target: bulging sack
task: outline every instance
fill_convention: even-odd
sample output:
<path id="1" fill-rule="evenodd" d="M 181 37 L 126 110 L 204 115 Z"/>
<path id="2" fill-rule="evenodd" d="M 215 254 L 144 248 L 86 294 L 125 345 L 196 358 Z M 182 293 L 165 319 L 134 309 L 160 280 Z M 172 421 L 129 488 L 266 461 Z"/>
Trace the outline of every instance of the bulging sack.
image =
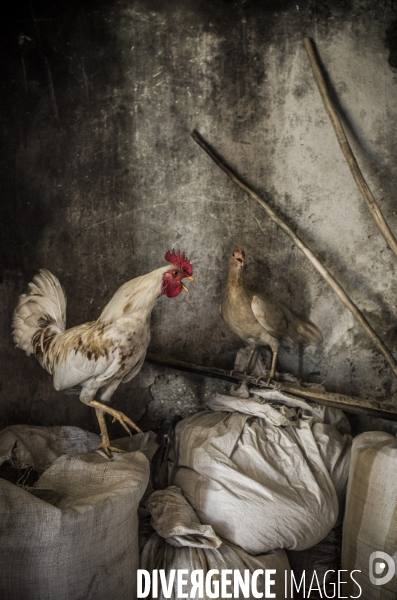
<path id="1" fill-rule="evenodd" d="M 376 431 L 362 433 L 353 440 L 352 454 L 346 504 L 346 511 L 343 525 L 342 568 L 350 571 L 357 570 L 354 577 L 362 589 L 361 600 L 395 600 L 397 595 L 397 440 L 395 436 L 384 432 Z M 346 595 L 358 596 L 358 587 L 350 579 Z"/>
<path id="2" fill-rule="evenodd" d="M 157 597 L 161 600 L 168 598 L 178 600 L 183 597 L 178 592 L 177 581 L 172 574 L 185 570 L 184 577 L 186 581 L 180 591 L 190 597 L 209 599 L 215 597 L 229 597 L 222 595 L 222 571 L 228 571 L 227 578 L 233 582 L 234 571 L 238 570 L 243 579 L 248 569 L 249 590 L 252 590 L 252 577 L 256 571 L 264 571 L 253 578 L 255 589 L 265 597 L 265 570 L 276 570 L 270 575 L 274 582 L 269 589 L 280 600 L 286 597 L 284 585 L 285 573 L 289 582 L 290 573 L 288 561 L 285 551 L 280 550 L 264 555 L 253 557 L 243 550 L 220 539 L 211 526 L 201 524 L 194 511 L 177 487 L 172 486 L 163 490 L 156 491 L 148 498 L 147 505 L 151 514 L 151 523 L 156 531 L 146 543 L 141 556 L 141 568 L 149 573 L 151 577 L 151 590 L 147 598 Z M 164 571 L 166 583 L 170 588 L 170 594 L 165 595 L 159 576 L 157 585 L 158 597 L 153 594 L 153 573 Z M 235 595 L 233 583 L 225 587 L 226 592 L 237 598 L 255 598 L 249 591 L 249 596 L 243 596 L 238 587 L 239 594 Z M 193 571 L 199 571 L 202 583 L 195 577 L 197 588 L 192 583 L 192 575 Z M 142 587 L 149 585 L 142 575 Z M 214 595 L 208 595 L 206 581 L 210 590 Z M 200 596 L 200 585 L 203 593 Z"/>
<path id="3" fill-rule="evenodd" d="M 195 511 L 201 523 L 209 524 L 222 539 L 240 546 L 250 554 L 255 555 L 281 548 L 301 550 L 311 547 L 325 537 L 337 521 L 339 509 L 338 497 L 342 500 L 345 492 L 348 472 L 351 440 L 350 435 L 341 435 L 335 426 L 322 422 L 319 416 L 312 412 L 294 420 L 290 413 L 283 415 L 283 424 L 287 418 L 289 425 L 280 426 L 276 417 L 272 418 L 271 411 L 276 409 L 259 398 L 242 399 L 218 395 L 211 404 L 215 411 L 199 413 L 182 421 L 176 426 L 174 443 L 170 453 L 170 483 L 179 487 Z M 298 401 L 299 405 L 310 406 L 302 401 Z M 284 396 L 277 392 L 277 400 Z"/>
<path id="4" fill-rule="evenodd" d="M 132 600 L 136 589 L 136 571 L 139 567 L 137 507 L 147 485 L 149 477 L 149 461 L 141 451 L 114 455 L 112 462 L 96 453 L 85 453 L 99 443 L 99 437 L 74 427 L 46 428 L 21 426 L 7 429 L 0 433 L 0 448 L 3 459 L 12 458 L 22 466 L 35 465 L 39 471 L 52 463 L 43 473 L 34 488 L 24 489 L 0 478 L 0 599 L 5 600 L 74 600 L 81 599 Z M 143 447 L 147 446 L 148 439 L 142 436 L 140 440 Z M 68 444 L 68 428 L 70 432 L 70 444 Z"/>

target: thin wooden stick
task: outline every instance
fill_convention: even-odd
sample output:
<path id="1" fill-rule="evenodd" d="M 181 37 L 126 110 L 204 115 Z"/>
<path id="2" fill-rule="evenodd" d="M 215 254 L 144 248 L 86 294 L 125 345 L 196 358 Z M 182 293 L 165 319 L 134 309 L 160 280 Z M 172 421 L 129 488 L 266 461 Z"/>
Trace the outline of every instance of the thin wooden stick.
<path id="1" fill-rule="evenodd" d="M 195 129 L 191 134 L 193 138 L 225 173 L 243 190 L 260 206 L 281 229 L 287 233 L 296 245 L 308 258 L 335 292 L 343 303 L 353 315 L 367 335 L 382 354 L 390 366 L 395 376 L 397 377 L 397 363 L 394 358 L 365 318 L 361 312 L 346 293 L 341 286 L 323 265 L 312 251 L 294 232 L 255 191 L 240 179 L 210 147 Z"/>
<path id="2" fill-rule="evenodd" d="M 146 361 L 161 366 L 167 367 L 233 382 L 245 382 L 250 385 L 262 388 L 271 388 L 280 390 L 296 396 L 304 398 L 309 401 L 314 401 L 319 404 L 339 408 L 348 412 L 367 415 L 397 421 L 397 409 L 392 405 L 386 405 L 376 400 L 369 400 L 352 396 L 347 396 L 336 393 L 323 392 L 309 387 L 301 387 L 287 382 L 279 381 L 274 381 L 268 386 L 262 381 L 256 383 L 256 378 L 248 375 L 223 370 L 218 368 L 189 363 L 168 357 L 147 353 L 146 357 Z"/>
<path id="3" fill-rule="evenodd" d="M 305 38 L 304 43 L 313 72 L 313 74 L 326 110 L 330 119 L 340 146 L 356 183 L 367 204 L 376 224 L 381 232 L 393 253 L 397 258 L 397 242 L 386 221 L 376 201 L 363 176 L 347 138 L 337 111 L 335 104 L 332 99 L 317 57 L 313 42 L 310 38 Z"/>

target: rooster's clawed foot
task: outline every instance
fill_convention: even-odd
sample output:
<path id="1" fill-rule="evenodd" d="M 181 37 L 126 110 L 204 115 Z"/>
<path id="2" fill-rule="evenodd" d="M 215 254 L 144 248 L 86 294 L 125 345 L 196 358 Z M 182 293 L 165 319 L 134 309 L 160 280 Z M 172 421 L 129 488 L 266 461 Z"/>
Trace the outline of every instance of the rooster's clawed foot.
<path id="1" fill-rule="evenodd" d="M 113 416 L 114 420 L 118 420 L 127 432 L 131 435 L 129 427 L 135 428 L 138 432 L 142 432 L 128 417 L 121 412 L 107 406 L 94 400 L 92 400 L 88 405 L 95 408 L 101 432 L 102 443 L 95 450 L 103 450 L 104 454 L 110 459 L 112 459 L 112 452 L 116 452 L 121 453 L 125 451 L 116 447 L 111 446 L 105 422 L 104 413 L 107 413 Z"/>
<path id="2" fill-rule="evenodd" d="M 101 444 L 95 449 L 98 450 L 102 450 L 106 455 L 109 459 L 112 459 L 112 452 L 119 453 L 125 453 L 126 451 L 116 447 L 112 446 L 108 441 L 105 440 L 101 442 Z"/>

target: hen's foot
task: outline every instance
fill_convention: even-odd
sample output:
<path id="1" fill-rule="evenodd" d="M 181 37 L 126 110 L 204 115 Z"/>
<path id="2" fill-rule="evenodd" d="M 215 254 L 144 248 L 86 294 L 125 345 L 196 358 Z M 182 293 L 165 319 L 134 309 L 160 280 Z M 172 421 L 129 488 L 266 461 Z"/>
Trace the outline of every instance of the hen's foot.
<path id="1" fill-rule="evenodd" d="M 120 412 L 94 400 L 89 403 L 89 405 L 99 410 L 112 416 L 114 421 L 117 420 L 123 427 L 129 435 L 131 435 L 130 428 L 134 429 L 139 433 L 143 432 L 122 412 Z"/>
<path id="2" fill-rule="evenodd" d="M 255 383 L 258 387 L 259 382 L 262 380 L 264 381 L 268 388 L 269 386 L 270 388 L 270 384 L 272 380 L 272 377 L 270 377 L 266 378 L 265 376 L 261 376 L 256 379 Z"/>
<path id="3" fill-rule="evenodd" d="M 229 375 L 232 377 L 237 376 L 242 377 L 240 376 L 251 377 L 251 374 L 246 371 L 243 372 L 232 369 L 231 371 L 230 369 Z"/>

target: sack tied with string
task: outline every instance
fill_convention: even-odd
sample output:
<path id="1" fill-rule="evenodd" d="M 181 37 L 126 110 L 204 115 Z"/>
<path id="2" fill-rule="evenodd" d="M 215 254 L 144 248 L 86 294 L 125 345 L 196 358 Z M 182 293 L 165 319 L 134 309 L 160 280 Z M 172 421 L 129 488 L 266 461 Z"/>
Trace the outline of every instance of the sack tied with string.
<path id="1" fill-rule="evenodd" d="M 348 434 L 342 435 L 334 425 L 325 422 L 313 406 L 278 392 L 271 391 L 246 399 L 218 395 L 210 402 L 211 412 L 201 412 L 178 423 L 170 453 L 170 483 L 179 487 L 195 511 L 201 523 L 210 525 L 222 539 L 241 547 L 252 555 L 259 554 L 280 548 L 302 550 L 313 546 L 325 537 L 336 523 L 339 511 L 339 500 L 343 502 L 348 474 L 351 440 Z M 332 413 L 336 423 L 342 415 Z"/>

